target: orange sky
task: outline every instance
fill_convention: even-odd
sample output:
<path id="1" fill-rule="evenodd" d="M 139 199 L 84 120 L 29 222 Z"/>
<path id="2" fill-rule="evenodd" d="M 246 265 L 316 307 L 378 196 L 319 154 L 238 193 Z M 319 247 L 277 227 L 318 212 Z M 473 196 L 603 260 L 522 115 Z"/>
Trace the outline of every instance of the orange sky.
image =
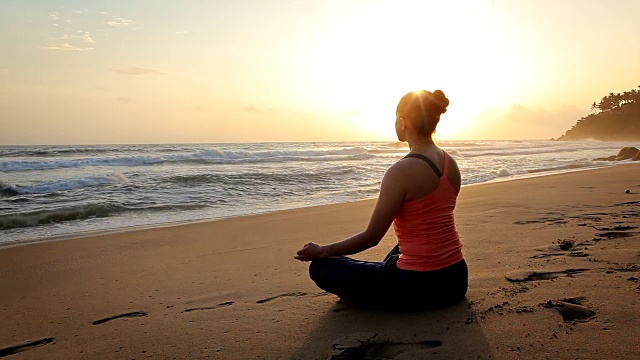
<path id="1" fill-rule="evenodd" d="M 395 104 L 405 92 L 417 89 L 442 89 L 452 102 L 438 129 L 438 139 L 526 139 L 558 137 L 589 111 L 590 104 L 610 92 L 620 92 L 640 86 L 639 1 L 596 2 L 532 0 L 514 1 L 258 1 L 106 1 L 88 7 L 84 1 L 39 1 L 0 3 L 0 144 L 136 143 L 394 140 Z"/>

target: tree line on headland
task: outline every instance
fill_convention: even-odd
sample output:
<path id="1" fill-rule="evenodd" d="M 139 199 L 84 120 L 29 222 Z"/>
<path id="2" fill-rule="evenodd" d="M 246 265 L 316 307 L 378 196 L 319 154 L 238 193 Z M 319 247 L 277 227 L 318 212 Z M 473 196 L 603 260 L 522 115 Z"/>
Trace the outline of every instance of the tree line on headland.
<path id="1" fill-rule="evenodd" d="M 569 130 L 557 140 L 578 140 L 591 139 L 607 141 L 617 141 L 640 140 L 640 89 L 634 89 L 621 93 L 611 93 L 603 97 L 598 103 L 594 102 L 591 107 L 592 113 L 582 118 Z"/>

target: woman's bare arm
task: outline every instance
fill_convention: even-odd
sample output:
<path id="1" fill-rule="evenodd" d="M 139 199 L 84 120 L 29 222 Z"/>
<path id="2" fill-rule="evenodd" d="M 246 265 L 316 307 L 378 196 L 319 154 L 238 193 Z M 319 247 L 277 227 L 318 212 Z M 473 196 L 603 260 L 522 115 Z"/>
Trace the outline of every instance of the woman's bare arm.
<path id="1" fill-rule="evenodd" d="M 400 165 L 395 163 L 385 174 L 382 181 L 380 193 L 378 199 L 367 228 L 362 232 L 342 241 L 323 246 L 312 243 L 306 244 L 297 254 L 296 259 L 303 261 L 307 261 L 318 258 L 342 255 L 351 255 L 365 250 L 372 247 L 376 246 L 387 232 L 397 213 L 399 212 L 406 194 L 406 187 L 403 182 L 402 169 Z"/>

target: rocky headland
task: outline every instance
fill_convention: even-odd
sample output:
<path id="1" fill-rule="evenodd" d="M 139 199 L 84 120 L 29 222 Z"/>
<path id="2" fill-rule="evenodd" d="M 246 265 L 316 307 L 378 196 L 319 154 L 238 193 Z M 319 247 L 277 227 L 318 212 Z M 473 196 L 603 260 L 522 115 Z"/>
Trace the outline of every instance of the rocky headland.
<path id="1" fill-rule="evenodd" d="M 640 140 L 640 91 L 637 89 L 633 89 L 622 93 L 611 93 L 603 98 L 597 103 L 595 102 L 591 105 L 592 113 L 578 120 L 575 125 L 557 140 L 581 140 L 592 139 L 604 141 L 629 141 Z"/>

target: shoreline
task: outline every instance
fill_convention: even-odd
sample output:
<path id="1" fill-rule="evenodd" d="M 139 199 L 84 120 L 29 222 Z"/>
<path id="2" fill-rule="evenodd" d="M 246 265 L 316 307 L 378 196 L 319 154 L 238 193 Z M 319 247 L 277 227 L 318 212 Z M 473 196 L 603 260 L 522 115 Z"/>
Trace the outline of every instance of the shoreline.
<path id="1" fill-rule="evenodd" d="M 50 242 L 63 241 L 87 237 L 101 236 L 153 229 L 157 229 L 220 221 L 237 218 L 257 216 L 274 213 L 310 208 L 353 203 L 358 202 L 366 202 L 375 201 L 377 197 L 366 199 L 362 199 L 343 202 L 321 204 L 295 207 L 255 213 L 238 215 L 189 221 L 181 221 L 143 225 L 137 225 L 126 227 L 91 231 L 79 232 L 53 236 L 10 241 L 8 242 L 0 242 L 0 250 L 5 248 Z M 553 176 L 588 171 L 596 171 L 612 167 L 623 166 L 630 166 L 634 164 L 633 162 L 625 162 L 623 163 L 611 163 L 596 167 L 561 170 L 551 172 L 539 173 L 533 173 L 522 176 L 517 174 L 515 178 L 506 177 L 504 178 L 499 177 L 493 180 L 477 183 L 462 185 L 462 188 L 473 187 L 498 183 L 505 183 L 543 177 Z"/>

